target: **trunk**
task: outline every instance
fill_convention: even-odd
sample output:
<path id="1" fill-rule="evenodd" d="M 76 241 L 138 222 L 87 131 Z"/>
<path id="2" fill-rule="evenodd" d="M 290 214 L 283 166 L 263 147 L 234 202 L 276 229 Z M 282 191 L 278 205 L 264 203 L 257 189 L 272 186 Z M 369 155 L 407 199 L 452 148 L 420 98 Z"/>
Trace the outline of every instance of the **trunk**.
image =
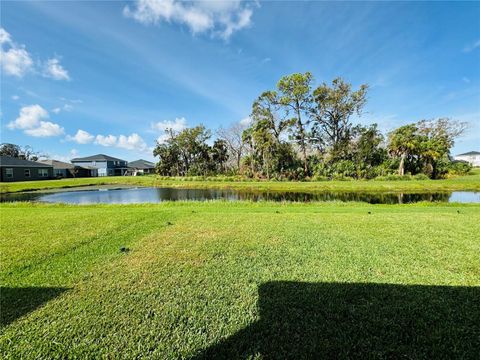
<path id="1" fill-rule="evenodd" d="M 398 171 L 398 175 L 403 176 L 404 174 L 404 166 L 406 155 L 404 152 L 401 156 L 401 158 Z"/>
<path id="2" fill-rule="evenodd" d="M 304 165 L 305 177 L 308 176 L 308 166 L 306 152 L 306 147 L 304 143 L 303 147 L 303 151 Z"/>
<path id="3" fill-rule="evenodd" d="M 237 168 L 240 173 L 241 154 L 239 153 L 237 156 Z"/>
<path id="4" fill-rule="evenodd" d="M 306 153 L 306 149 L 305 134 L 302 122 L 301 120 L 300 105 L 297 100 L 296 104 L 296 108 L 297 116 L 299 131 L 301 139 L 300 138 L 303 156 L 304 164 L 304 172 L 305 172 L 304 176 L 306 177 L 308 174 L 308 166 Z"/>

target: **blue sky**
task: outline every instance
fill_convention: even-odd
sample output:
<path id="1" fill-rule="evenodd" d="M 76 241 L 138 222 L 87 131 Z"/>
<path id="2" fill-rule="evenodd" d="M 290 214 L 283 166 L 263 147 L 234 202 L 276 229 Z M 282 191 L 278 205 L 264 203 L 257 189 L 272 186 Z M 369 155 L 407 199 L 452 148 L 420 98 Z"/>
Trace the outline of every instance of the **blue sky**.
<path id="1" fill-rule="evenodd" d="M 60 159 L 104 153 L 130 160 L 139 158 L 152 159 L 151 149 L 166 126 L 180 128 L 201 123 L 212 129 L 245 119 L 249 115 L 252 101 L 264 90 L 272 89 L 281 76 L 295 72 L 312 71 L 318 84 L 340 76 L 355 85 L 370 84 L 369 99 L 364 114 L 358 121 L 365 124 L 377 122 L 385 132 L 407 122 L 446 116 L 470 123 L 466 136 L 457 141 L 453 153 L 480 149 L 480 2 L 395 3 L 361 2 L 227 2 L 181 3 L 175 0 L 161 1 L 143 0 L 131 2 L 1 2 L 1 141 L 31 146 L 36 150 Z"/>

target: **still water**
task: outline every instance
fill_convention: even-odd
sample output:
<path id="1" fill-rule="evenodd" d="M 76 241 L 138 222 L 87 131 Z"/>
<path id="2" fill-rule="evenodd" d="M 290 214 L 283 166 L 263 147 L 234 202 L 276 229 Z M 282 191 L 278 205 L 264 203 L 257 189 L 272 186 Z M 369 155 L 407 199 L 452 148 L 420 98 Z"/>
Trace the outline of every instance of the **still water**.
<path id="1" fill-rule="evenodd" d="M 84 204 L 95 204 L 99 203 L 114 204 L 155 203 L 167 201 L 192 200 L 196 201 L 217 200 L 235 201 L 240 200 L 263 201 L 286 201 L 301 202 L 324 201 L 338 201 L 347 202 L 352 201 L 365 202 L 373 204 L 387 204 L 412 203 L 421 201 L 444 202 L 480 203 L 480 192 L 467 192 L 463 191 L 432 193 L 371 193 L 337 192 L 306 193 L 300 192 L 262 192 L 227 190 L 211 189 L 187 189 L 142 187 L 142 188 L 105 189 L 66 191 L 47 193 L 36 192 L 13 194 L 3 194 L 0 198 L 1 202 L 20 201 L 35 201 L 51 203 Z"/>

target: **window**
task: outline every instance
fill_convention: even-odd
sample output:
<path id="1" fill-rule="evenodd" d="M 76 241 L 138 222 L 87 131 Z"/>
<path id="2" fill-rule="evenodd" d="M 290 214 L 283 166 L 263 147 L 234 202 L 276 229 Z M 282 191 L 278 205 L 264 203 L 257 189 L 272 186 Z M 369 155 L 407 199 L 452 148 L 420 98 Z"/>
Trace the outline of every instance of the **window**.
<path id="1" fill-rule="evenodd" d="M 38 173 L 39 177 L 48 177 L 48 169 L 38 169 Z"/>
<path id="2" fill-rule="evenodd" d="M 4 169 L 6 170 L 6 177 L 9 178 L 13 178 L 13 168 L 8 168 Z"/>
<path id="3" fill-rule="evenodd" d="M 30 177 L 30 169 L 25 169 L 24 172 L 24 176 L 26 177 Z"/>

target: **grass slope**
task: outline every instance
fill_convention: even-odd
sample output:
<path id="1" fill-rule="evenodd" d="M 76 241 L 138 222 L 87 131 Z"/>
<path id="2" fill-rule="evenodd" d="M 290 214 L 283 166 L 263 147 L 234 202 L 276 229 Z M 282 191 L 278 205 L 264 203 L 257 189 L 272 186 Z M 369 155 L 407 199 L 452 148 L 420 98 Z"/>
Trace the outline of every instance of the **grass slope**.
<path id="1" fill-rule="evenodd" d="M 179 202 L 153 205 L 116 205 L 76 206 L 15 203 L 1 205 L 0 254 L 1 308 L 0 357 L 5 358 L 191 358 L 285 358 L 340 357 L 412 358 L 445 357 L 475 358 L 478 354 L 480 334 L 480 241 L 480 206 L 447 204 L 383 205 L 324 203 L 316 204 L 231 203 L 226 202 L 186 203 Z M 130 252 L 121 252 L 119 247 L 128 247 Z"/>
<path id="2" fill-rule="evenodd" d="M 208 188 L 245 190 L 256 191 L 290 191 L 307 192 L 330 191 L 377 192 L 429 192 L 463 190 L 480 191 L 480 169 L 474 169 L 470 175 L 443 180 L 376 181 L 322 181 L 300 182 L 252 181 L 224 181 L 213 178 L 207 181 L 201 180 L 187 180 L 183 178 L 162 178 L 155 176 L 133 177 L 103 177 L 32 181 L 8 183 L 0 183 L 0 192 L 4 193 L 48 189 L 56 189 L 82 186 L 119 184 L 126 185 L 190 188 Z"/>

